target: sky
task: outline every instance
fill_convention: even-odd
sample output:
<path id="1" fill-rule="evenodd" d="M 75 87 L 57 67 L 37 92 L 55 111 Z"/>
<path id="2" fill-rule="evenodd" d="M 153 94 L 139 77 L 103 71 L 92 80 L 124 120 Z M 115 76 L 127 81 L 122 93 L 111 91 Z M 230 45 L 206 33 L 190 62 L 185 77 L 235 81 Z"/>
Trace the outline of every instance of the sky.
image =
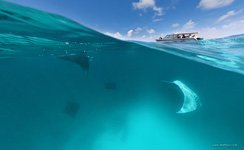
<path id="1" fill-rule="evenodd" d="M 8 1 L 53 13 L 59 14 L 74 20 L 81 24 L 113 37 L 126 40 L 133 40 L 152 41 L 161 36 L 171 33 L 196 31 L 200 33 L 201 37 L 208 38 L 217 38 L 231 35 L 244 33 L 244 0 L 6 0 Z"/>

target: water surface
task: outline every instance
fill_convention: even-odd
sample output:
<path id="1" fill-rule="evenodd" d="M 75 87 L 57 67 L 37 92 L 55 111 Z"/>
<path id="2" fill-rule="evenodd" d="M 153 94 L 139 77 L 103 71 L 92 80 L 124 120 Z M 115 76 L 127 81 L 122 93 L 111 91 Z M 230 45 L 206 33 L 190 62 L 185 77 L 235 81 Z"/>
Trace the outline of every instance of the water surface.
<path id="1" fill-rule="evenodd" d="M 206 40 L 193 43 L 164 44 L 121 41 L 104 35 L 81 25 L 64 17 L 0 1 L 0 120 L 0 148 L 6 150 L 126 150 L 160 150 L 164 149 L 177 150 L 181 149 L 194 150 L 229 149 L 243 149 L 244 137 L 243 125 L 244 103 L 244 62 L 243 54 L 244 34 L 220 39 Z M 193 112 L 177 114 L 182 106 L 184 99 L 184 94 L 180 88 L 174 84 L 168 83 L 179 80 L 196 93 L 202 105 Z"/>

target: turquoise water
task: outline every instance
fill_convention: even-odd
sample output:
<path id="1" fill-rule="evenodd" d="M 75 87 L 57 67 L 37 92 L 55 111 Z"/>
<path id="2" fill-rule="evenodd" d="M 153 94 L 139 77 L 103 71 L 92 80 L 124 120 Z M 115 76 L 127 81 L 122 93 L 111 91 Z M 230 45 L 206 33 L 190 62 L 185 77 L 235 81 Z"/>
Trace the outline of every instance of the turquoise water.
<path id="1" fill-rule="evenodd" d="M 244 141 L 243 119 L 244 111 L 244 55 L 243 51 L 244 43 L 244 34 L 220 39 L 205 40 L 193 43 L 164 44 L 122 41 L 109 37 L 85 27 L 75 22 L 63 17 L 0 1 L 0 7 L 0 120 L 0 149 L 5 150 L 177 150 L 181 149 L 192 150 L 235 149 L 242 150 Z"/>

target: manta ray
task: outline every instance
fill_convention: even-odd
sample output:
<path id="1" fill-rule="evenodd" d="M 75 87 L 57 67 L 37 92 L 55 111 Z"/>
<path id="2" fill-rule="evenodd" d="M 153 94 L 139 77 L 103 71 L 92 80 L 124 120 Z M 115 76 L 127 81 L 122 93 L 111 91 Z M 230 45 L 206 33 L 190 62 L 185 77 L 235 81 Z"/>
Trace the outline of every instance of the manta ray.
<path id="1" fill-rule="evenodd" d="M 78 112 L 80 108 L 80 104 L 74 101 L 68 101 L 64 109 L 64 113 L 71 117 L 71 118 L 75 118 L 78 113 Z"/>
<path id="2" fill-rule="evenodd" d="M 86 52 L 82 52 L 78 54 L 71 54 L 58 57 L 60 58 L 67 61 L 72 62 L 78 65 L 86 72 L 88 72 L 90 67 L 90 59 Z"/>
<path id="3" fill-rule="evenodd" d="M 110 90 L 117 90 L 118 86 L 116 82 L 106 82 L 105 85 L 105 89 Z"/>
<path id="4" fill-rule="evenodd" d="M 179 111 L 176 113 L 188 113 L 194 111 L 200 107 L 202 105 L 200 100 L 198 96 L 195 92 L 182 82 L 178 80 L 176 80 L 172 82 L 167 81 L 163 81 L 161 82 L 173 84 L 177 86 L 178 86 L 178 87 L 181 91 L 183 93 L 184 99 L 183 104 Z"/>

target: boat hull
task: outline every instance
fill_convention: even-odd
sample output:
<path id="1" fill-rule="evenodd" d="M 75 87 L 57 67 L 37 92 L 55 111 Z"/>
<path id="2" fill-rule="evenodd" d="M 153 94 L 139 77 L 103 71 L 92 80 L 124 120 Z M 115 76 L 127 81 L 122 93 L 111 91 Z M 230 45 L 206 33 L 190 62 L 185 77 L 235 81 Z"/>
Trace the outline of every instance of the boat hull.
<path id="1" fill-rule="evenodd" d="M 203 40 L 203 38 L 190 38 L 184 39 L 180 38 L 182 39 L 157 39 L 156 42 L 168 43 L 169 42 L 183 42 L 192 41 L 196 41 Z"/>

